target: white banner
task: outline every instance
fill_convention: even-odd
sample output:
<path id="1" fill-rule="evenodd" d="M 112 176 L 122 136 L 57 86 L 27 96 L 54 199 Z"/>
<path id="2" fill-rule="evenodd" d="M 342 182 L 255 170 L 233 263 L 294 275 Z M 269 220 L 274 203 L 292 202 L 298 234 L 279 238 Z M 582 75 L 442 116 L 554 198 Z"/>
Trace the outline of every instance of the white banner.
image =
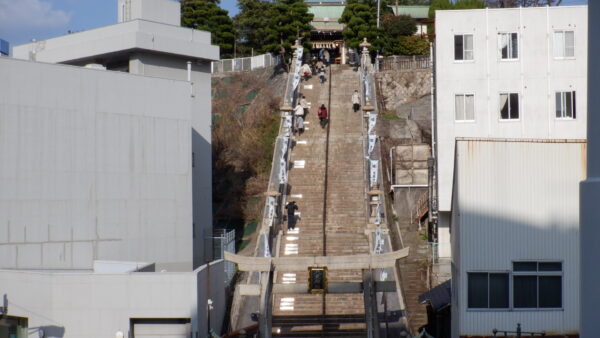
<path id="1" fill-rule="evenodd" d="M 368 135 L 368 155 L 370 156 L 372 152 L 374 149 L 377 138 L 377 136 L 375 135 Z"/>
<path id="2" fill-rule="evenodd" d="M 375 245 L 374 252 L 375 254 L 379 254 L 383 253 L 383 250 L 385 242 L 384 238 L 381 232 L 381 227 L 378 226 L 375 231 Z"/>
<path id="3" fill-rule="evenodd" d="M 372 188 L 377 182 L 378 172 L 378 165 L 379 160 L 370 160 L 370 183 Z"/>
<path id="4" fill-rule="evenodd" d="M 287 173 L 286 162 L 284 158 L 280 159 L 280 167 L 279 174 L 280 184 L 285 184 L 287 181 Z"/>
<path id="5" fill-rule="evenodd" d="M 292 92 L 295 91 L 300 81 L 300 75 L 298 73 L 294 73 L 293 76 L 293 83 Z"/>
<path id="6" fill-rule="evenodd" d="M 292 128 L 292 116 L 290 115 L 286 115 L 285 117 L 284 126 L 285 128 L 290 129 Z"/>
<path id="7" fill-rule="evenodd" d="M 377 225 L 381 224 L 381 208 L 380 210 L 381 204 L 377 204 L 375 215 L 375 221 L 374 221 Z"/>
<path id="8" fill-rule="evenodd" d="M 281 149 L 282 153 L 281 158 L 285 160 L 285 153 L 287 152 L 289 141 L 289 137 L 288 135 L 284 135 L 282 139 Z"/>
<path id="9" fill-rule="evenodd" d="M 275 202 L 276 200 L 274 196 L 270 196 L 267 198 L 268 216 L 268 226 L 271 227 L 272 227 L 274 219 L 275 213 Z"/>
<path id="10" fill-rule="evenodd" d="M 370 134 L 374 128 L 376 124 L 377 118 L 377 114 L 375 113 L 371 113 L 369 114 L 368 127 L 368 133 Z"/>
<path id="11" fill-rule="evenodd" d="M 298 60 L 302 60 L 303 52 L 303 47 L 301 47 L 296 49 L 296 56 Z"/>
<path id="12" fill-rule="evenodd" d="M 268 241 L 268 234 L 265 233 L 264 235 L 264 239 L 265 247 L 264 257 L 271 257 Z"/>

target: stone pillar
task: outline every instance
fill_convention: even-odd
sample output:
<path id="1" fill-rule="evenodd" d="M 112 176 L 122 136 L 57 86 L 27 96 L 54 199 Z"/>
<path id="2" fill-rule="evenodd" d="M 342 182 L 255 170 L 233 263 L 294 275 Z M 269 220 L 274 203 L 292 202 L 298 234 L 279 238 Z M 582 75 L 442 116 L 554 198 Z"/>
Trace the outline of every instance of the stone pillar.
<path id="1" fill-rule="evenodd" d="M 361 66 L 365 71 L 367 68 L 368 64 L 370 64 L 370 59 L 369 52 L 368 48 L 372 45 L 367 41 L 367 38 L 364 38 L 363 42 L 358 46 L 362 48 L 361 62 Z"/>

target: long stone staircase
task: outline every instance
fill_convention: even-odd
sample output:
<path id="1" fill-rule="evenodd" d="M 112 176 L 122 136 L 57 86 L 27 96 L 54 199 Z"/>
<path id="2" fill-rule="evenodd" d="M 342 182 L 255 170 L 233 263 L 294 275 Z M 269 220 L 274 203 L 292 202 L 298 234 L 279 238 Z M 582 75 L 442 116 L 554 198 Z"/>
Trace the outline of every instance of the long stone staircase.
<path id="1" fill-rule="evenodd" d="M 293 166 L 289 174 L 290 190 L 286 200 L 297 201 L 299 220 L 294 231 L 284 231 L 277 252 L 278 256 L 333 256 L 369 253 L 369 245 L 365 230 L 368 219 L 366 214 L 363 136 L 363 112 L 352 112 L 351 97 L 354 90 L 359 88 L 359 74 L 348 67 L 333 65 L 329 80 L 333 82 L 330 93 L 329 83 L 319 84 L 316 77 L 300 84 L 300 91 L 312 105 L 305 121 L 305 133 L 296 136 L 291 161 Z M 345 315 L 364 315 L 363 294 L 275 294 L 273 301 L 273 316 L 282 319 L 284 315 L 291 320 L 294 316 Z M 308 283 L 308 271 L 282 272 L 275 271 L 275 284 Z M 329 283 L 344 282 L 362 282 L 362 270 L 329 271 Z M 320 126 L 316 111 L 321 104 L 325 104 L 330 112 L 329 139 L 327 139 L 327 129 Z M 364 325 L 346 324 L 348 336 L 360 336 Z M 323 323 L 320 329 L 324 330 L 327 325 Z"/>

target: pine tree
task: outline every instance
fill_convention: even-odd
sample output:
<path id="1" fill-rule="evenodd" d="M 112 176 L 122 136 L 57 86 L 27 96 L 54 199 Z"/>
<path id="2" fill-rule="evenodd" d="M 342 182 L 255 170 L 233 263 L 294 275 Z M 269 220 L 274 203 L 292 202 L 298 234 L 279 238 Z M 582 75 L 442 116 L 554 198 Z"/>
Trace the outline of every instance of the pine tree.
<path id="1" fill-rule="evenodd" d="M 303 45 L 308 48 L 310 47 L 310 32 L 312 28 L 310 24 L 314 15 L 308 12 L 308 6 L 301 0 L 277 0 L 274 2 L 270 2 L 258 0 L 239 0 L 240 13 L 234 18 L 236 30 L 239 32 L 240 42 L 247 49 L 253 48 L 256 51 L 262 53 L 267 52 L 279 54 L 283 50 L 288 58 L 291 54 L 291 47 L 300 36 Z"/>
<path id="2" fill-rule="evenodd" d="M 269 35 L 270 39 L 270 43 L 267 47 L 269 51 L 276 52 L 282 47 L 287 51 L 291 51 L 291 47 L 294 43 L 296 39 L 301 38 L 303 46 L 310 48 L 310 33 L 312 29 L 311 22 L 314 15 L 308 12 L 308 7 L 303 0 L 276 0 L 273 10 L 274 14 L 272 24 L 273 34 Z"/>
<path id="3" fill-rule="evenodd" d="M 237 40 L 237 54 L 246 56 L 251 54 L 252 49 L 257 55 L 265 52 L 264 46 L 267 45 L 267 36 L 270 29 L 272 10 L 273 5 L 271 2 L 259 0 L 238 0 L 238 6 L 240 10 L 239 14 L 234 17 L 233 22 Z"/>
<path id="4" fill-rule="evenodd" d="M 226 10 L 222 9 L 218 6 L 220 0 L 181 0 L 181 22 L 182 26 L 211 32 L 212 43 L 220 47 L 220 58 L 228 58 L 232 57 L 234 42 L 234 37 L 232 21 Z"/>
<path id="5" fill-rule="evenodd" d="M 381 50 L 385 44 L 385 35 L 382 28 L 377 28 L 377 2 L 373 0 L 349 0 L 339 21 L 346 25 L 342 33 L 344 39 L 349 47 L 358 48 L 365 37 L 372 45 L 372 50 Z M 382 17 L 389 13 L 393 13 L 391 9 L 388 5 L 386 0 L 380 0 L 380 16 Z"/>
<path id="6" fill-rule="evenodd" d="M 384 36 L 384 46 L 381 52 L 384 55 L 426 55 L 430 52 L 429 41 L 423 37 L 414 35 L 417 30 L 416 22 L 412 17 L 405 15 L 396 16 L 392 14 L 386 14 L 383 18 L 381 24 Z"/>

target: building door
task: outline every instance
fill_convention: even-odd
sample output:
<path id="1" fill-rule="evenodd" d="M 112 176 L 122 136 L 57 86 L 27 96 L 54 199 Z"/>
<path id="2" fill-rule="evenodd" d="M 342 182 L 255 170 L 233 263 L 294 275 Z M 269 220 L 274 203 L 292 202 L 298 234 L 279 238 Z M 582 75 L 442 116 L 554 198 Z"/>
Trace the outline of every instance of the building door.
<path id="1" fill-rule="evenodd" d="M 132 319 L 132 338 L 189 338 L 191 335 L 191 324 L 189 319 L 183 318 L 169 319 L 171 318 L 146 318 L 142 319 Z"/>

